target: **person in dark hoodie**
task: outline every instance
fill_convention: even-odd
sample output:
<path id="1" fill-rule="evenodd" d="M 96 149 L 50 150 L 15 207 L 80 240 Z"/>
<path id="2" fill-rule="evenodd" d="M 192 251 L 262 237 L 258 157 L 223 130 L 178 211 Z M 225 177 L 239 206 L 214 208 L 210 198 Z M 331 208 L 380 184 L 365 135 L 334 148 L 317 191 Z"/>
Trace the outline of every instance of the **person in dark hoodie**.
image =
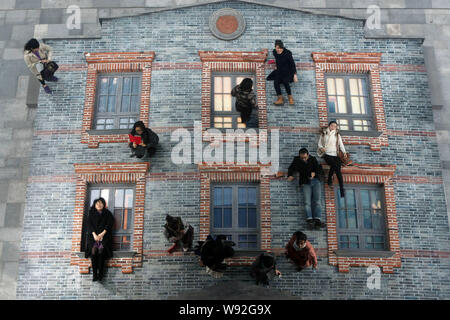
<path id="1" fill-rule="evenodd" d="M 215 238 L 209 234 L 205 241 L 198 241 L 198 244 L 195 249 L 195 253 L 200 256 L 200 265 L 206 267 L 206 272 L 216 278 L 221 277 L 226 269 L 227 265 L 223 261 L 227 258 L 231 258 L 234 254 L 234 249 L 232 248 L 235 244 L 234 242 L 226 240 L 226 236 L 222 235 L 217 235 Z"/>
<path id="2" fill-rule="evenodd" d="M 252 79 L 248 78 L 244 78 L 241 83 L 233 88 L 231 92 L 231 95 L 236 98 L 235 106 L 237 111 L 241 113 L 241 119 L 242 123 L 245 123 L 247 128 L 252 127 L 256 127 L 255 123 L 250 123 L 251 115 L 253 109 L 257 109 L 256 95 L 252 89 L 253 83 Z"/>
<path id="3" fill-rule="evenodd" d="M 291 51 L 285 48 L 283 42 L 280 40 L 275 40 L 275 49 L 273 50 L 273 54 L 275 58 L 276 66 L 276 70 L 270 73 L 266 80 L 274 81 L 274 87 L 276 91 L 278 98 L 274 103 L 276 105 L 284 105 L 284 100 L 281 91 L 280 83 L 284 85 L 288 96 L 289 104 L 293 106 L 294 102 L 293 97 L 291 92 L 290 83 L 294 82 L 298 82 L 296 66 Z"/>
<path id="4" fill-rule="evenodd" d="M 293 181 L 295 172 L 299 172 L 299 184 L 300 188 L 303 192 L 308 226 L 310 230 L 314 228 L 319 228 L 324 226 L 321 220 L 321 215 L 322 211 L 321 204 L 321 199 L 322 185 L 321 180 L 323 180 L 324 174 L 322 167 L 314 156 L 311 156 L 306 148 L 299 149 L 299 156 L 295 156 L 288 170 L 288 181 Z"/>
<path id="5" fill-rule="evenodd" d="M 193 227 L 188 224 L 183 224 L 181 217 L 173 217 L 169 215 L 166 215 L 166 223 L 164 227 L 164 235 L 173 245 L 168 249 L 168 253 L 171 254 L 178 248 L 183 247 L 184 252 L 191 250 L 193 241 L 194 231 Z"/>
<path id="6" fill-rule="evenodd" d="M 146 150 L 149 157 L 153 156 L 156 151 L 156 146 L 158 145 L 159 139 L 158 135 L 149 128 L 146 128 L 142 121 L 137 121 L 134 125 L 130 133 L 133 136 L 141 136 L 141 142 L 139 145 L 133 142 L 129 141 L 129 146 L 131 149 L 131 153 L 130 157 L 135 157 L 140 158 L 144 157 Z"/>
<path id="7" fill-rule="evenodd" d="M 256 280 L 256 285 L 259 285 L 260 282 L 264 285 L 269 285 L 269 279 L 272 279 L 276 275 L 281 277 L 281 273 L 276 267 L 276 260 L 274 256 L 270 254 L 265 253 L 261 253 L 252 264 L 250 273 L 251 277 Z"/>
<path id="8" fill-rule="evenodd" d="M 106 201 L 102 198 L 97 198 L 93 203 L 85 217 L 85 229 L 87 232 L 87 243 L 85 253 L 85 258 L 91 258 L 93 273 L 93 281 L 102 280 L 104 273 L 104 268 L 106 259 L 111 258 L 113 254 L 112 251 L 112 232 L 114 221 L 113 215 L 106 207 Z"/>

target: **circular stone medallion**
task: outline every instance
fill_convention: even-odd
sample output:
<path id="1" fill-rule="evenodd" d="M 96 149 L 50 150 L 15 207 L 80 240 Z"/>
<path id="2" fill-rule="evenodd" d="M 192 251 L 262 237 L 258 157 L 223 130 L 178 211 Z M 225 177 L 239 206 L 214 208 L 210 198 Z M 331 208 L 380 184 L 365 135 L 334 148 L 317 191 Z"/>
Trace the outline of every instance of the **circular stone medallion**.
<path id="1" fill-rule="evenodd" d="M 209 21 L 209 25 L 210 29 L 214 36 L 222 40 L 232 40 L 238 38 L 244 32 L 246 24 L 244 19 L 241 13 L 235 9 L 229 8 L 225 8 L 216 11 L 211 15 Z"/>

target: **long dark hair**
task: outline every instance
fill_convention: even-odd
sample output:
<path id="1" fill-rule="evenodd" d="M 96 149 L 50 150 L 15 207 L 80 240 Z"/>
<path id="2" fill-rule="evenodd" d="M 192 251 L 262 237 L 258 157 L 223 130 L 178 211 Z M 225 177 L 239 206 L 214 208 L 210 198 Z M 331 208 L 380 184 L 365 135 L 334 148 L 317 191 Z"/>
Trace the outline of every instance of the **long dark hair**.
<path id="1" fill-rule="evenodd" d="M 92 205 L 90 209 L 90 212 L 95 212 L 98 210 L 95 207 L 96 203 L 99 201 L 103 203 L 103 210 L 102 210 L 103 212 L 106 208 L 106 202 L 104 198 L 100 197 L 99 198 L 94 200 Z"/>
<path id="2" fill-rule="evenodd" d="M 32 38 L 26 43 L 24 47 L 24 51 L 31 51 L 35 49 L 40 47 L 40 45 L 38 41 L 34 38 Z"/>
<path id="3" fill-rule="evenodd" d="M 132 135 L 136 135 L 137 134 L 136 132 L 136 128 L 139 127 L 143 130 L 141 131 L 145 131 L 146 128 L 144 122 L 142 121 L 138 121 L 134 123 L 131 133 Z"/>

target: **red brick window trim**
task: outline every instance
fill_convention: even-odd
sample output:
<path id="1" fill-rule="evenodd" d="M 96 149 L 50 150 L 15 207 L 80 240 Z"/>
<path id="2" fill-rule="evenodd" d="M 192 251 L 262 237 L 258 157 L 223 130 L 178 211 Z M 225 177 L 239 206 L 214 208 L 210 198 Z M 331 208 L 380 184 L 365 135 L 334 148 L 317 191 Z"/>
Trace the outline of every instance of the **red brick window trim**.
<path id="1" fill-rule="evenodd" d="M 210 232 L 210 225 L 211 183 L 222 182 L 238 182 L 259 183 L 260 209 L 260 250 L 271 251 L 271 220 L 270 197 L 270 175 L 264 173 L 271 165 L 229 165 L 209 164 L 203 163 L 198 165 L 200 176 L 200 225 L 199 236 L 200 240 L 205 240 Z M 250 265 L 254 260 L 256 256 L 241 256 L 225 260 L 230 265 Z"/>
<path id="2" fill-rule="evenodd" d="M 337 206 L 335 196 L 334 189 L 325 185 L 325 199 L 327 219 L 328 251 L 329 265 L 338 266 L 339 272 L 349 272 L 349 267 L 366 267 L 370 265 L 375 265 L 382 268 L 384 273 L 393 273 L 393 268 L 397 268 L 401 267 L 401 256 L 398 231 L 397 215 L 393 181 L 396 165 L 380 165 L 358 164 L 357 167 L 343 167 L 342 169 L 344 184 L 377 184 L 383 187 L 386 221 L 387 238 L 389 249 L 393 254 L 391 257 L 359 257 L 361 256 L 347 257 L 337 256 L 335 252 L 338 248 L 337 221 Z M 326 169 L 330 168 L 326 165 L 322 165 Z M 334 183 L 337 183 L 336 177 Z"/>
<path id="3" fill-rule="evenodd" d="M 143 256 L 143 240 L 144 214 L 146 175 L 149 169 L 150 164 L 147 162 L 143 163 L 97 163 L 75 164 L 76 182 L 76 194 L 74 215 L 73 220 L 71 265 L 78 265 L 80 273 L 89 273 L 90 259 L 84 258 L 84 251 L 80 255 L 81 246 L 83 219 L 85 211 L 89 184 L 135 184 L 135 193 L 134 222 L 132 250 L 135 253 L 133 257 L 114 257 L 108 260 L 107 266 L 112 267 L 121 267 L 123 273 L 131 273 L 134 267 L 141 267 Z"/>
<path id="4" fill-rule="evenodd" d="M 81 142 L 87 144 L 89 148 L 97 148 L 100 143 L 109 143 L 128 142 L 128 134 L 90 134 L 89 131 L 93 126 L 98 73 L 137 72 L 142 72 L 140 110 L 139 119 L 148 125 L 149 116 L 151 72 L 152 62 L 155 56 L 155 52 L 106 52 L 102 53 L 85 53 L 85 57 L 88 64 L 88 71 L 86 85 L 85 103 L 84 108 L 82 126 L 82 133 Z"/>
<path id="5" fill-rule="evenodd" d="M 319 121 L 320 128 L 328 126 L 328 110 L 326 93 L 325 74 L 328 73 L 368 74 L 371 94 L 371 105 L 373 112 L 376 130 L 382 134 L 377 137 L 357 136 L 347 135 L 343 136 L 343 142 L 347 144 L 356 145 L 369 145 L 371 150 L 376 151 L 380 151 L 382 146 L 388 146 L 388 140 L 383 100 L 381 87 L 380 70 L 381 53 L 358 53 L 336 52 L 326 52 L 322 53 L 314 52 L 311 54 L 315 64 L 316 78 L 316 87 L 318 103 Z"/>
<path id="6" fill-rule="evenodd" d="M 224 51 L 199 51 L 200 59 L 202 63 L 202 82 L 201 86 L 202 94 L 201 102 L 202 106 L 202 131 L 204 132 L 211 127 L 211 101 L 212 73 L 217 72 L 230 72 L 255 73 L 256 79 L 256 93 L 257 97 L 259 129 L 267 129 L 267 113 L 265 69 L 265 62 L 269 51 L 265 49 L 259 52 L 246 52 Z M 211 137 L 204 135 L 203 138 L 204 141 L 210 141 Z"/>

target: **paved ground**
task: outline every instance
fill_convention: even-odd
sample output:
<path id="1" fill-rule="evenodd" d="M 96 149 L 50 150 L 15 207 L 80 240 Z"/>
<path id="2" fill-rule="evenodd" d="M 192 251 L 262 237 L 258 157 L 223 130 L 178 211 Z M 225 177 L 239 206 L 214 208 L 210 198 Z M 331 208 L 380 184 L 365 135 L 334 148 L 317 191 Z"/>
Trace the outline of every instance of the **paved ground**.
<path id="1" fill-rule="evenodd" d="M 22 229 L 26 187 L 33 131 L 33 122 L 38 90 L 37 81 L 29 76 L 28 70 L 23 62 L 22 49 L 25 42 L 32 37 L 43 38 L 67 38 L 96 37 L 100 36 L 99 18 L 124 16 L 160 10 L 169 7 L 185 6 L 219 1 L 171 0 L 0 0 L 0 146 L 0 227 L 0 299 L 14 299 Z M 355 18 L 367 18 L 367 6 L 373 4 L 381 7 L 381 29 L 366 30 L 367 37 L 396 37 L 425 38 L 426 59 L 427 69 L 429 73 L 436 127 L 441 155 L 447 199 L 450 205 L 450 96 L 450 16 L 450 0 L 260 0 L 251 2 Z M 68 30 L 66 23 L 72 12 L 67 13 L 67 8 L 71 5 L 78 5 L 81 9 L 81 29 Z M 248 297 L 246 287 L 237 293 L 239 297 Z M 222 292 L 216 288 L 213 292 Z M 273 293 L 274 298 L 280 293 Z"/>

